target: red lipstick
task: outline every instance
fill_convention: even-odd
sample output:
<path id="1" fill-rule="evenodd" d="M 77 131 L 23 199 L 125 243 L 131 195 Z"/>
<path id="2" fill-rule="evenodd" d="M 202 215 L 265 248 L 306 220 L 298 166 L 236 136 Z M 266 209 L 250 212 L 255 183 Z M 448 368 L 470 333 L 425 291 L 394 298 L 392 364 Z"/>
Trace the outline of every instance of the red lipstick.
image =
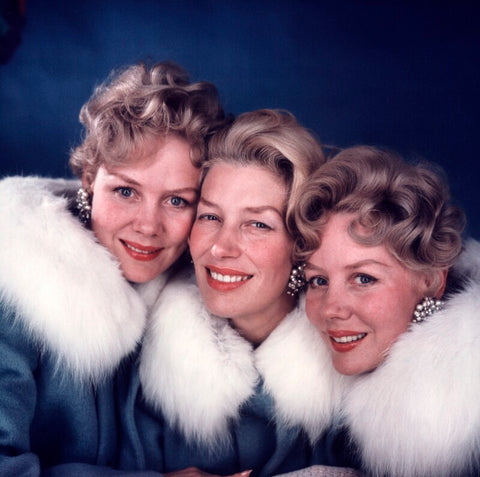
<path id="1" fill-rule="evenodd" d="M 336 351 L 341 353 L 350 351 L 357 347 L 367 335 L 367 333 L 354 331 L 344 330 L 331 330 L 327 332 L 329 337 L 332 348 Z"/>
<path id="2" fill-rule="evenodd" d="M 225 292 L 237 289 L 246 284 L 249 279 L 253 276 L 237 270 L 225 268 L 220 268 L 212 266 L 207 266 L 205 269 L 207 281 L 208 285 L 215 290 Z"/>
<path id="3" fill-rule="evenodd" d="M 161 248 L 146 246 L 133 242 L 126 241 L 122 240 L 121 242 L 129 256 L 138 261 L 151 261 L 156 259 L 160 254 L 162 250 Z"/>

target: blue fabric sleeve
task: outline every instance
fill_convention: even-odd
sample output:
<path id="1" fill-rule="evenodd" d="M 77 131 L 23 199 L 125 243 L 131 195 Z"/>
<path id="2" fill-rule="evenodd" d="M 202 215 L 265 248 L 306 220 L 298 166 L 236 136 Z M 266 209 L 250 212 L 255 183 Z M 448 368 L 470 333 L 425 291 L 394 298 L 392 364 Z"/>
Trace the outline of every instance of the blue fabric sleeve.
<path id="1" fill-rule="evenodd" d="M 37 412 L 40 401 L 38 386 L 39 375 L 44 371 L 45 360 L 40 358 L 41 352 L 40 344 L 35 341 L 25 329 L 21 319 L 15 319 L 13 313 L 8 311 L 5 306 L 0 306 L 0 477 L 34 477 L 109 476 L 126 477 L 130 476 L 147 477 L 160 477 L 161 473 L 146 471 L 124 471 L 91 463 L 71 462 L 65 461 L 44 469 L 42 468 L 40 456 L 32 452 L 32 429 L 35 425 L 36 433 L 47 442 L 55 438 L 54 430 L 43 425 L 39 428 Z M 76 419 L 81 419 L 85 416 L 92 417 L 83 409 L 76 409 Z M 75 416 L 68 416 L 69 419 L 60 425 L 76 426 Z M 72 387 L 71 398 L 74 403 L 82 403 L 81 398 L 75 400 L 78 395 Z M 65 441 L 66 456 L 75 443 Z M 92 448 L 92 452 L 87 455 L 94 460 L 96 451 L 101 453 L 101 449 Z M 78 432 L 65 432 L 65 436 L 78 438 Z M 48 385 L 61 387 L 60 381 L 50 381 Z M 58 391 L 61 397 L 65 389 L 51 389 L 52 394 Z M 62 411 L 58 409 L 59 420 Z M 92 428 L 93 435 L 98 430 Z M 84 427 L 90 422 L 86 417 L 87 421 Z M 63 396 L 68 400 L 70 396 Z"/>
<path id="2" fill-rule="evenodd" d="M 55 466 L 42 472 L 40 477 L 70 477 L 74 476 L 83 477 L 160 477 L 164 474 L 152 471 L 126 471 L 118 470 L 106 467 L 84 464 L 75 464 L 64 464 Z"/>
<path id="3" fill-rule="evenodd" d="M 3 312 L 0 319 L 0 475 L 4 476 L 9 475 L 22 476 L 39 475 L 39 458 L 30 452 L 30 424 L 34 415 L 36 403 L 36 387 L 33 373 L 35 369 L 37 360 L 37 352 L 28 341 L 20 323 L 14 323 L 12 314 L 2 307 Z"/>

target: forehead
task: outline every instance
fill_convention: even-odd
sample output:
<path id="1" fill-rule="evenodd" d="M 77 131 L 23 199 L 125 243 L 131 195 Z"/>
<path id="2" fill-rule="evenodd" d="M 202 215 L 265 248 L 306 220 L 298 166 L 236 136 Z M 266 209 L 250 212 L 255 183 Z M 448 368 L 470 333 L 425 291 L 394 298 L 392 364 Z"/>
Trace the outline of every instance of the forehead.
<path id="1" fill-rule="evenodd" d="M 318 231 L 320 242 L 319 248 L 309 258 L 308 263 L 314 266 L 321 264 L 341 267 L 342 266 L 350 266 L 354 263 L 367 260 L 372 260 L 389 265 L 401 265 L 396 259 L 385 244 L 373 245 L 368 245 L 360 243 L 352 236 L 349 230 L 350 226 L 357 217 L 355 214 L 345 213 L 332 213 Z M 361 233 L 361 228 L 357 230 Z"/>
<path id="2" fill-rule="evenodd" d="M 222 196 L 226 200 L 230 197 L 235 197 L 239 204 L 250 203 L 260 203 L 271 202 L 277 205 L 281 204 L 282 209 L 286 198 L 286 186 L 282 178 L 266 167 L 251 164 L 245 165 L 239 165 L 226 162 L 220 162 L 213 165 L 208 172 L 202 186 L 202 196 L 206 199 Z"/>
<path id="3" fill-rule="evenodd" d="M 164 137 L 150 139 L 140 148 L 131 153 L 127 160 L 122 163 L 104 165 L 105 169 L 109 172 L 113 174 L 121 172 L 127 172 L 132 175 L 153 174 L 157 175 L 162 174 L 165 181 L 170 177 L 185 174 L 199 176 L 199 169 L 192 162 L 190 158 L 190 145 L 185 139 L 172 135 Z"/>

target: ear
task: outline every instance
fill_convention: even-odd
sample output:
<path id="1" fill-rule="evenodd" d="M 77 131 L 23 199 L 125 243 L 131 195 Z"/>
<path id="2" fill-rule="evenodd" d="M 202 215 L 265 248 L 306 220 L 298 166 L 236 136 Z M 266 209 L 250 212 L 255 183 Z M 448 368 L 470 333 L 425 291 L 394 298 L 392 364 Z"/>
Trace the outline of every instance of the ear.
<path id="1" fill-rule="evenodd" d="M 86 190 L 88 190 L 89 189 L 91 185 L 88 180 L 87 177 L 87 173 L 85 169 L 84 170 L 82 174 L 82 187 Z"/>
<path id="2" fill-rule="evenodd" d="M 448 269 L 437 269 L 425 273 L 423 278 L 426 291 L 426 296 L 431 296 L 439 299 L 442 297 L 445 291 L 448 272 Z"/>
<path id="3" fill-rule="evenodd" d="M 86 190 L 90 192 L 92 192 L 96 176 L 96 171 L 94 174 L 91 170 L 87 171 L 87 169 L 84 169 L 82 173 L 82 187 Z"/>

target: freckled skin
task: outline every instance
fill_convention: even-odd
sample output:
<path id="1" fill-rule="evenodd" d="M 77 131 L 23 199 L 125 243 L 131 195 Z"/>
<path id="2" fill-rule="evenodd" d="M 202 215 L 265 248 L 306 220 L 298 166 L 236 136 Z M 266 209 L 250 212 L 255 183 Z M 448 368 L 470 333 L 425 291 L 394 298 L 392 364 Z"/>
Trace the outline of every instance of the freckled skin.
<path id="1" fill-rule="evenodd" d="M 175 136 L 151 141 L 143 157 L 127 165 L 106 170 L 102 165 L 90 187 L 93 196 L 92 203 L 92 227 L 98 240 L 116 257 L 126 278 L 132 282 L 143 283 L 151 280 L 168 269 L 186 249 L 188 236 L 194 217 L 199 185 L 199 169 L 194 167 L 190 159 L 190 145 L 182 139 Z M 141 253 L 133 251 L 127 244 L 139 249 Z M 156 251 L 151 257 L 146 253 Z"/>

